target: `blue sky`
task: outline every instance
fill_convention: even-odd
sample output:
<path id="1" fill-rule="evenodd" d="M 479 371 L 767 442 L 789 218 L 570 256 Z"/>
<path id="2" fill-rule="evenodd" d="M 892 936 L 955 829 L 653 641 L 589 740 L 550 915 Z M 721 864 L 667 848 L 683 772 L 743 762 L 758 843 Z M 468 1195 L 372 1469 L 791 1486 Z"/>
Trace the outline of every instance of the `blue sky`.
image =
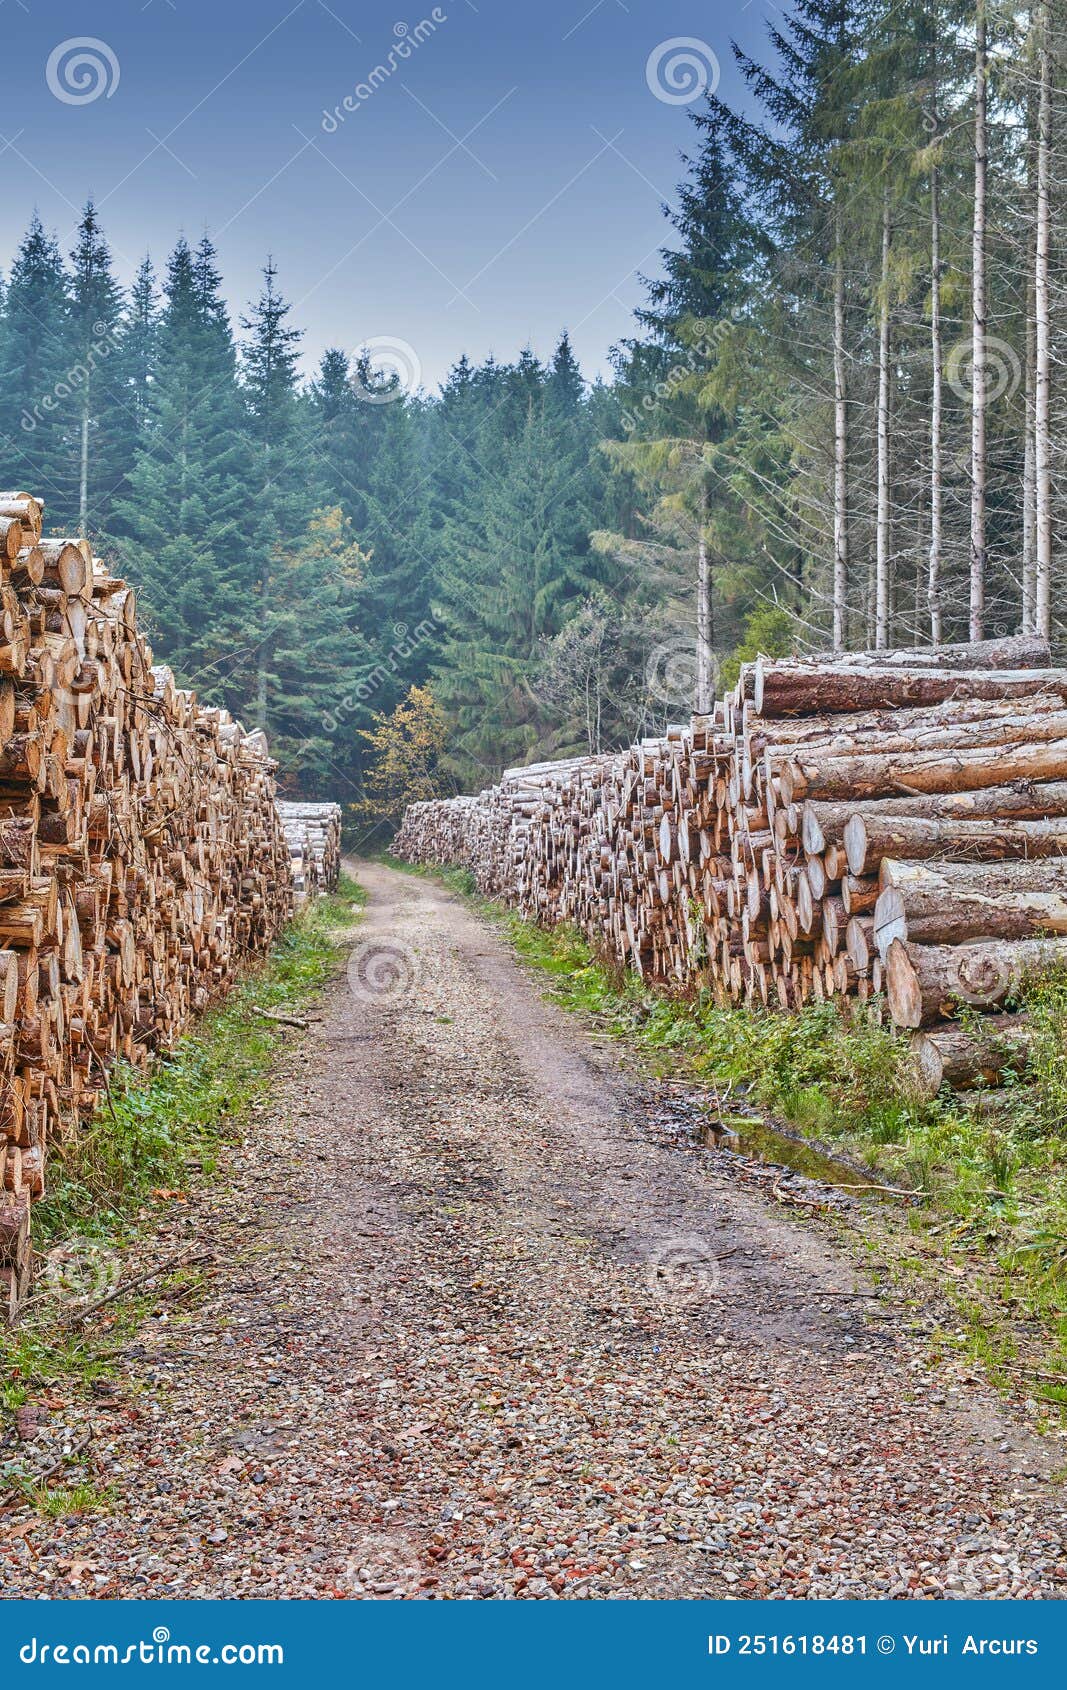
<path id="1" fill-rule="evenodd" d="M 2 202 L 8 220 L 0 234 L 0 264 L 6 269 L 34 205 L 67 251 L 80 205 L 95 197 L 124 282 L 148 248 L 160 269 L 179 229 L 194 241 L 206 229 L 216 241 L 235 316 L 258 290 L 262 263 L 271 251 L 301 327 L 309 369 L 327 345 L 402 341 L 414 350 L 424 383 L 432 389 L 457 355 L 512 357 L 524 343 L 545 355 L 566 324 L 587 374 L 605 371 L 608 347 L 631 330 L 631 313 L 668 231 L 660 207 L 674 195 L 690 130 L 684 66 L 669 80 L 676 53 L 691 54 L 732 96 L 741 94 L 730 39 L 763 56 L 766 7 L 673 0 L 465 0 L 368 0 L 129 0 L 104 4 L 0 0 L 9 94 L 0 123 Z M 682 37 L 696 47 L 661 48 Z M 659 75 L 648 61 L 661 47 Z"/>

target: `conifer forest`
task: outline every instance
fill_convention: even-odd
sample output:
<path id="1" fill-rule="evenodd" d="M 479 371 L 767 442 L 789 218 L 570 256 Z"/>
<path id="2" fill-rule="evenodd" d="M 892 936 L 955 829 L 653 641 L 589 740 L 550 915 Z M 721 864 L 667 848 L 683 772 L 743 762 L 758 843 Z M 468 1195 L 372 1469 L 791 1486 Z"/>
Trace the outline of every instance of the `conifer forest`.
<path id="1" fill-rule="evenodd" d="M 117 283 L 104 220 L 90 202 L 68 252 L 34 214 L 2 285 L 0 417 L 9 480 L 44 497 L 52 532 L 85 532 L 136 585 L 155 650 L 184 684 L 268 731 L 288 789 L 330 793 L 371 826 L 397 820 L 405 798 L 485 784 L 510 763 L 623 745 L 703 706 L 747 654 L 920 644 L 1034 631 L 1062 647 L 1063 460 L 1067 421 L 1064 351 L 1067 18 L 1058 0 L 1027 7 L 799 0 L 771 29 L 765 62 L 736 51 L 748 96 L 739 110 L 710 94 L 679 112 L 679 188 L 632 333 L 613 348 L 611 380 L 584 381 L 563 323 L 551 357 L 518 347 L 476 363 L 461 354 L 437 391 L 413 386 L 403 360 L 329 348 L 308 380 L 298 374 L 302 328 L 285 296 L 285 238 L 264 259 L 261 291 L 234 321 L 210 235 L 146 256 L 130 286 Z M 375 775 L 401 738 L 407 786 Z"/>

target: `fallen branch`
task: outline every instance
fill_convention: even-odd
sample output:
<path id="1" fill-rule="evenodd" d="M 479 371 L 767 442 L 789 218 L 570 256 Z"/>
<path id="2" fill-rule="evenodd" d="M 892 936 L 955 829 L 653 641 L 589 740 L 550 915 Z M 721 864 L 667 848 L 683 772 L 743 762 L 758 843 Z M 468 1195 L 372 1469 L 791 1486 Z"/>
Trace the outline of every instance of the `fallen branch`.
<path id="1" fill-rule="evenodd" d="M 180 1252 L 142 1273 L 120 1281 L 107 1293 L 82 1309 L 76 1311 L 67 1318 L 66 1325 L 71 1326 L 81 1324 L 92 1315 L 136 1287 L 144 1284 L 172 1268 L 196 1265 L 215 1260 L 210 1252 L 201 1251 L 197 1253 Z"/>
<path id="2" fill-rule="evenodd" d="M 263 1018 L 273 1022 L 305 1030 L 309 1027 L 310 1023 L 306 1017 L 298 1016 L 283 1012 L 271 1010 L 261 1006 L 253 1005 L 253 1013 Z"/>

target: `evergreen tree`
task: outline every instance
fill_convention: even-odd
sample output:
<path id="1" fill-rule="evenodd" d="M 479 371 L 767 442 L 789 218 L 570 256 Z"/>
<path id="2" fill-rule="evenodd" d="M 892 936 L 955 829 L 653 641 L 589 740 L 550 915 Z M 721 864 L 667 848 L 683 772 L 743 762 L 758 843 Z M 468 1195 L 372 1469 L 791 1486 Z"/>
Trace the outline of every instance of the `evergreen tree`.
<path id="1" fill-rule="evenodd" d="M 291 307 L 277 291 L 274 261 L 269 258 L 264 271 L 264 289 L 242 324 L 247 336 L 242 346 L 242 389 L 250 418 L 252 502 L 248 527 L 257 573 L 253 588 L 257 629 L 252 706 L 254 725 L 265 730 L 268 725 L 274 648 L 287 614 L 278 582 L 279 567 L 294 523 L 302 527 L 306 514 L 306 477 L 303 459 L 297 391 L 298 348 L 302 333 L 287 322 Z"/>
<path id="2" fill-rule="evenodd" d="M 675 574 L 674 605 L 664 624 L 658 616 L 652 623 L 657 646 L 664 634 L 680 655 L 691 648 L 692 696 L 669 700 L 674 708 L 710 709 L 715 687 L 715 648 L 722 640 L 715 627 L 736 532 L 736 499 L 728 477 L 722 475 L 719 449 L 732 428 L 733 402 L 722 376 L 735 336 L 734 317 L 746 303 L 766 244 L 750 220 L 729 169 L 720 113 L 714 106 L 693 116 L 702 144 L 679 194 L 679 207 L 671 218 L 683 244 L 662 253 L 664 277 L 649 284 L 650 304 L 637 315 L 649 338 L 625 342 L 618 363 L 627 438 L 608 447 L 612 460 L 627 469 L 645 496 L 644 527 L 654 546 L 657 565 Z M 669 569 L 671 550 L 677 553 L 675 571 Z"/>
<path id="3" fill-rule="evenodd" d="M 527 394 L 525 419 L 517 436 L 503 445 L 503 470 L 481 486 L 478 503 L 448 524 L 439 572 L 437 614 L 445 629 L 434 692 L 453 725 L 452 765 L 465 779 L 480 778 L 530 754 L 545 730 L 544 707 L 537 695 L 535 681 L 543 640 L 552 638 L 596 583 L 600 567 L 587 542 L 592 522 L 582 445 L 562 450 L 551 424 L 543 370 L 535 376 L 530 360 L 521 361 L 506 378 L 511 398 L 517 388 Z"/>
<path id="4" fill-rule="evenodd" d="M 313 796 L 328 794 L 343 803 L 354 803 L 359 796 L 362 755 L 361 727 L 368 724 L 380 691 L 374 682 L 374 659 L 357 621 L 357 594 L 367 561 L 341 508 L 336 506 L 314 510 L 301 540 L 284 548 L 276 561 L 269 647 L 267 729 L 273 753 L 281 762 L 284 784 Z"/>
<path id="5" fill-rule="evenodd" d="M 352 521 L 361 521 L 363 516 L 358 446 L 359 404 L 353 388 L 348 356 L 339 348 L 329 348 L 324 354 L 308 392 L 305 446 L 311 461 L 310 472 L 323 503 L 342 508 Z"/>
<path id="6" fill-rule="evenodd" d="M 246 420 L 237 386 L 235 350 L 209 242 L 202 242 L 196 257 L 182 238 L 169 259 L 157 344 L 156 373 L 149 390 L 147 430 L 118 512 L 130 576 L 143 587 L 158 657 L 172 664 L 181 682 L 241 713 L 249 702 L 248 673 L 256 651 L 255 606 L 250 584 L 249 499 L 251 453 Z"/>
<path id="7" fill-rule="evenodd" d="M 380 712 L 392 710 L 413 684 L 424 682 L 436 653 L 439 634 L 432 611 L 437 551 L 433 532 L 424 450 L 425 421 L 419 401 L 405 400 L 375 409 L 375 451 L 367 469 L 360 539 L 369 556 L 360 601 L 360 620 L 384 674 L 389 676 L 374 707 Z"/>
<path id="8" fill-rule="evenodd" d="M 124 395 L 121 453 L 124 472 L 128 472 L 147 437 L 151 413 L 152 384 L 155 379 L 159 330 L 158 288 L 151 258 L 147 254 L 139 267 L 130 290 L 121 331 L 119 356 Z"/>
<path id="9" fill-rule="evenodd" d="M 79 226 L 77 242 L 71 254 L 70 304 L 68 334 L 71 357 L 72 412 L 67 434 L 69 473 L 78 534 L 86 535 L 106 528 L 124 476 L 123 452 L 127 423 L 121 352 L 122 292 L 112 272 L 110 253 L 92 201 L 88 202 Z"/>
<path id="10" fill-rule="evenodd" d="M 47 234 L 36 212 L 12 264 L 0 324 L 0 427 L 8 484 L 18 484 L 46 500 L 48 529 L 62 532 L 72 517 L 64 435 L 71 395 L 68 282 L 56 240 Z"/>

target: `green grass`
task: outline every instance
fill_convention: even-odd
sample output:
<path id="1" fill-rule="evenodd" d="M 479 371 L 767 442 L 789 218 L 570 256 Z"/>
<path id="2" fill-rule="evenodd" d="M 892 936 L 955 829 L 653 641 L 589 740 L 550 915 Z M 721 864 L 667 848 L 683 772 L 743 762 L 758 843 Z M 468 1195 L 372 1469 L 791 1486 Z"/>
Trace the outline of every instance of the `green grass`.
<path id="1" fill-rule="evenodd" d="M 519 955 L 549 978 L 551 999 L 586 1016 L 639 1052 L 654 1072 L 689 1075 L 718 1089 L 726 1114 L 743 1089 L 747 1100 L 821 1147 L 870 1168 L 875 1180 L 916 1190 L 922 1201 L 877 1221 L 895 1233 L 897 1274 L 936 1277 L 954 1312 L 941 1339 L 982 1363 L 997 1379 L 1057 1406 L 1067 1400 L 1067 976 L 1034 984 L 1024 995 L 1035 1031 L 1029 1071 L 1007 1095 L 1007 1108 L 991 1120 L 972 1114 L 964 1100 L 947 1091 L 931 1102 L 920 1099 L 909 1080 L 907 1040 L 886 1026 L 881 1006 L 814 1004 L 795 1014 L 750 1007 L 722 1008 L 706 992 L 683 996 L 649 988 L 631 973 L 598 958 L 573 928 L 541 929 L 483 900 L 481 908 L 502 925 Z M 454 871 L 439 877 L 459 892 L 467 889 L 463 875 Z"/>
<path id="2" fill-rule="evenodd" d="M 326 981 L 340 956 L 339 930 L 350 925 L 366 893 L 344 876 L 336 894 L 318 900 L 289 925 L 266 960 L 247 971 L 227 997 L 200 1020 L 197 1028 L 146 1071 L 118 1067 L 110 1077 L 110 1097 L 78 1134 L 49 1154 L 49 1195 L 34 1210 L 33 1231 L 39 1252 L 77 1239 L 78 1251 L 99 1249 L 118 1252 L 151 1223 L 153 1197 L 162 1191 L 181 1192 L 213 1173 L 223 1146 L 237 1142 L 252 1106 L 270 1094 L 273 1052 L 286 1033 L 277 1023 L 255 1016 L 254 1006 L 300 1012 Z M 64 1306 L 46 1287 L 35 1293 L 20 1325 L 0 1332 L 0 1426 L 43 1381 L 60 1378 L 85 1388 L 111 1371 L 111 1357 L 156 1303 L 154 1296 L 130 1294 L 109 1305 L 106 1322 L 81 1326 L 64 1324 Z M 62 1513 L 100 1505 L 89 1500 L 89 1488 L 77 1486 L 67 1493 L 46 1487 L 42 1511 Z M 195 1269 L 178 1268 L 174 1284 L 195 1276 Z"/>
<path id="3" fill-rule="evenodd" d="M 351 919 L 351 907 L 364 901 L 363 890 L 347 879 L 335 895 L 319 900 L 288 927 L 263 965 L 249 970 L 233 991 L 201 1020 L 196 1029 L 146 1071 L 121 1066 L 112 1071 L 108 1097 L 83 1129 L 49 1155 L 49 1193 L 34 1211 L 34 1236 L 41 1245 L 75 1236 L 113 1238 L 130 1212 L 156 1189 L 182 1187 L 190 1173 L 212 1173 L 220 1145 L 233 1140 L 251 1104 L 268 1091 L 271 1055 L 281 1033 L 277 1024 L 256 1016 L 254 1007 L 299 1010 L 327 978 L 337 952 L 331 932 Z"/>
<path id="4" fill-rule="evenodd" d="M 484 902 L 480 897 L 474 875 L 470 870 L 460 867 L 441 868 L 424 865 L 415 865 L 393 856 L 387 852 L 381 852 L 377 859 L 390 868 L 420 878 L 432 880 L 459 894 L 480 904 Z"/>
<path id="5" fill-rule="evenodd" d="M 90 1481 L 80 1481 L 71 1486 L 55 1485 L 24 1479 L 18 1487 L 24 1492 L 27 1504 L 36 1512 L 48 1518 L 56 1519 L 91 1513 L 107 1513 L 113 1507 L 116 1495 L 114 1486 L 98 1486 Z"/>

